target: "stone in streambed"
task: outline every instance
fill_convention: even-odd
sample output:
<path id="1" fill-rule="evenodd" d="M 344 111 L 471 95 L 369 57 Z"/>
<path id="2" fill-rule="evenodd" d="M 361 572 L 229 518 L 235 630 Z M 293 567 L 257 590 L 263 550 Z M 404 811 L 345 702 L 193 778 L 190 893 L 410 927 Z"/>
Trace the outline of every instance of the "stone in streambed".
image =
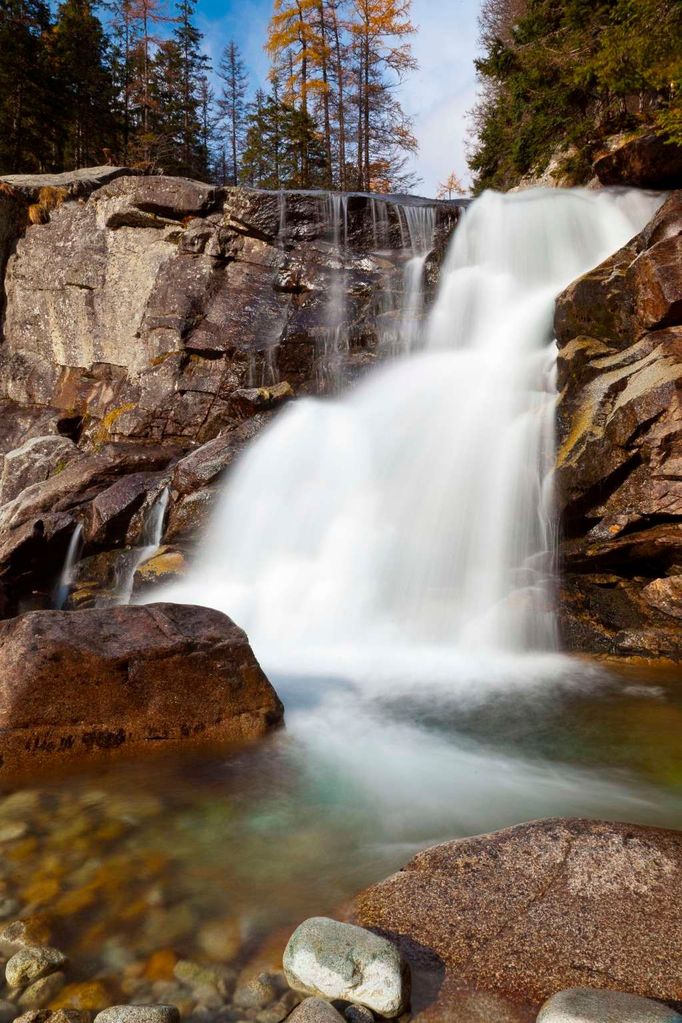
<path id="1" fill-rule="evenodd" d="M 173 971 L 175 979 L 196 992 L 212 992 L 225 997 L 234 988 L 235 972 L 226 967 L 220 967 L 216 965 L 202 965 L 189 960 L 180 960 L 175 966 Z"/>
<path id="2" fill-rule="evenodd" d="M 28 946 L 15 953 L 6 964 L 5 971 L 7 984 L 11 988 L 21 988 L 43 977 L 56 972 L 68 961 L 62 952 L 51 947 Z"/>
<path id="3" fill-rule="evenodd" d="M 576 988 L 559 992 L 547 1001 L 542 1008 L 537 1018 L 537 1023 L 682 1023 L 682 1016 L 667 1006 L 655 1001 L 635 995 L 617 991 L 596 990 L 588 988 Z"/>
<path id="4" fill-rule="evenodd" d="M 18 1005 L 24 1010 L 39 1010 L 44 1008 L 54 999 L 64 986 L 66 981 L 65 974 L 59 970 L 35 981 L 28 986 L 18 999 Z"/>
<path id="5" fill-rule="evenodd" d="M 384 1017 L 392 1018 L 401 1014 L 406 1004 L 406 971 L 397 948 L 391 942 L 363 928 L 326 918 L 317 917 L 306 920 L 292 935 L 284 954 L 284 968 L 289 985 L 296 990 L 332 1000 L 339 999 L 366 1006 Z"/>
<path id="6" fill-rule="evenodd" d="M 179 1014 L 177 1008 L 171 1005 L 124 1005 L 110 1007 L 99 1013 L 95 1018 L 95 1023 L 179 1023 Z"/>
<path id="7" fill-rule="evenodd" d="M 276 975 L 264 972 L 253 977 L 239 982 L 234 992 L 233 999 L 234 1005 L 243 1010 L 261 1010 L 275 1002 L 281 993 L 277 981 Z"/>
<path id="8" fill-rule="evenodd" d="M 18 920 L 10 924 L 0 932 L 0 957 L 10 958 L 16 953 L 25 948 L 49 941 L 49 930 L 42 922 L 35 920 Z"/>
<path id="9" fill-rule="evenodd" d="M 291 1014 L 287 1019 L 293 1023 L 343 1023 L 343 1018 L 340 1014 L 330 1003 L 319 997 L 309 997 L 302 1002 Z"/>
<path id="10" fill-rule="evenodd" d="M 347 1023 L 374 1023 L 374 1015 L 367 1007 L 358 1005 L 350 1005 L 345 1009 L 344 1014 Z"/>

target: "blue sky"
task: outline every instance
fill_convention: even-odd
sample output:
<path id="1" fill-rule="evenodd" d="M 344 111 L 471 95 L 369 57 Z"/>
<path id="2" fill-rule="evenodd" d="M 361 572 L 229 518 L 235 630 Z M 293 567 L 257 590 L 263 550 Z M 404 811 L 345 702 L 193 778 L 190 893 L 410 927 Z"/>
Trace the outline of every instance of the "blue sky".
<path id="1" fill-rule="evenodd" d="M 420 149 L 414 168 L 423 181 L 414 191 L 433 196 L 439 183 L 454 169 L 466 184 L 468 175 L 464 148 L 467 128 L 466 113 L 472 107 L 475 96 L 475 79 L 473 61 L 476 51 L 478 0 L 413 0 L 413 19 L 419 30 L 413 41 L 414 51 L 420 65 L 420 71 L 411 75 L 401 91 L 404 107 L 413 116 Z M 225 44 L 232 37 L 238 43 L 251 72 L 254 87 L 265 83 L 267 74 L 267 57 L 262 49 L 273 0 L 198 0 L 198 22 L 205 35 L 205 48 L 215 65 Z"/>

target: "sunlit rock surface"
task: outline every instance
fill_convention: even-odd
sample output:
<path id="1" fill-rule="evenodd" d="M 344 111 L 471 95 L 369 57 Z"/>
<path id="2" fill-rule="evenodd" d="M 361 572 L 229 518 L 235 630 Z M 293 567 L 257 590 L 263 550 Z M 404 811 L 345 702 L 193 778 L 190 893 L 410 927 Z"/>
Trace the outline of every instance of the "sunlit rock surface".
<path id="1" fill-rule="evenodd" d="M 447 843 L 420 853 L 400 872 L 359 894 L 352 911 L 355 922 L 393 938 L 411 966 L 442 968 L 453 983 L 540 1003 L 561 989 L 590 986 L 623 990 L 663 1000 L 682 1001 L 682 833 L 588 820 L 555 819 L 521 825 L 486 836 Z"/>

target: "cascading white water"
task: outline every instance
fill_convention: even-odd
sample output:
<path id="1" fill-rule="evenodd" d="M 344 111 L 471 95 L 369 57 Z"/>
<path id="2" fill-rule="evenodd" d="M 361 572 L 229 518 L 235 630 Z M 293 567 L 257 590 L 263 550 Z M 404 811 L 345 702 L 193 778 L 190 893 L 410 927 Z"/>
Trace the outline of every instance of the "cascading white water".
<path id="1" fill-rule="evenodd" d="M 407 206 L 403 211 L 407 225 L 412 255 L 405 266 L 404 277 L 404 294 L 399 337 L 400 350 L 408 352 L 414 349 L 418 343 L 422 327 L 422 318 L 424 310 L 424 300 L 423 279 L 427 260 L 433 249 L 435 233 L 435 211 L 433 206 Z"/>
<path id="2" fill-rule="evenodd" d="M 125 560 L 122 576 L 117 588 L 117 603 L 124 604 L 129 604 L 132 597 L 137 569 L 157 553 L 162 542 L 166 516 L 170 496 L 168 487 L 164 487 L 154 500 L 146 515 L 143 525 L 140 545 L 129 552 Z"/>
<path id="3" fill-rule="evenodd" d="M 344 263 L 348 232 L 348 196 L 338 193 L 329 193 L 326 206 L 326 224 L 330 233 L 333 248 L 331 259 L 332 268 L 330 285 L 327 298 L 325 334 L 323 341 L 324 349 L 321 357 L 318 361 L 319 386 L 326 389 L 337 390 L 342 380 L 344 361 L 348 351 L 347 309 L 346 296 L 346 274 Z"/>
<path id="4" fill-rule="evenodd" d="M 552 519 L 545 480 L 551 463 L 554 392 L 551 332 L 554 298 L 567 284 L 629 240 L 651 215 L 657 199 L 645 195 L 538 190 L 513 195 L 485 194 L 471 206 L 457 229 L 421 350 L 376 370 L 340 401 L 303 400 L 288 408 L 252 446 L 234 471 L 199 564 L 172 597 L 222 608 L 248 630 L 256 649 L 269 666 L 349 673 L 390 658 L 395 671 L 409 661 L 432 679 L 438 676 L 443 652 L 466 658 L 554 648 Z"/>
<path id="5" fill-rule="evenodd" d="M 69 597 L 74 578 L 75 568 L 80 558 L 83 545 L 83 528 L 79 523 L 75 528 L 70 540 L 64 564 L 56 590 L 54 601 L 55 609 L 59 610 L 63 609 Z"/>

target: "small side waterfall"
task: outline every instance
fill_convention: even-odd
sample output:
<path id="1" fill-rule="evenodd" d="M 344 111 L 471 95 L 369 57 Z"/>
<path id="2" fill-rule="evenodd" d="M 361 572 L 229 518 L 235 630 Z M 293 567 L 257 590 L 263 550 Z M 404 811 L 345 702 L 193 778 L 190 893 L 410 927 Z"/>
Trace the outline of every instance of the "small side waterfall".
<path id="1" fill-rule="evenodd" d="M 512 195 L 486 193 L 469 208 L 455 233 L 434 310 L 410 354 L 379 367 L 339 401 L 301 400 L 286 410 L 250 448 L 235 469 L 195 572 L 173 592 L 173 599 L 204 603 L 226 611 L 245 627 L 268 667 L 367 674 L 386 667 L 453 676 L 449 658 L 476 658 L 555 649 L 553 601 L 553 520 L 549 471 L 553 461 L 554 353 L 551 331 L 555 296 L 571 281 L 626 243 L 648 220 L 658 200 L 640 193 L 615 194 L 540 189 Z M 431 224 L 416 210 L 404 223 L 420 261 L 429 243 Z"/>
<path id="2" fill-rule="evenodd" d="M 55 592 L 54 605 L 55 609 L 62 610 L 68 600 L 74 579 L 74 571 L 82 553 L 83 543 L 83 527 L 79 523 L 75 528 L 70 540 L 62 572 Z"/>
<path id="3" fill-rule="evenodd" d="M 374 248 L 378 251 L 390 248 L 390 225 L 388 213 L 388 203 L 384 200 L 371 198 L 370 202 L 372 215 Z"/>
<path id="4" fill-rule="evenodd" d="M 129 604 L 132 598 L 136 573 L 139 567 L 151 558 L 158 550 L 162 542 L 166 516 L 170 495 L 168 487 L 164 487 L 154 501 L 146 515 L 143 527 L 140 546 L 133 549 L 131 558 L 126 561 L 123 577 L 118 586 L 117 603 L 122 604 Z"/>
<path id="5" fill-rule="evenodd" d="M 399 337 L 400 349 L 404 352 L 412 351 L 416 346 L 422 331 L 422 321 L 424 310 L 424 291 L 423 287 L 426 262 L 433 249 L 435 233 L 435 209 L 431 207 L 405 207 L 404 214 L 407 226 L 412 254 L 405 267 L 404 276 L 404 293 Z"/>
<path id="6" fill-rule="evenodd" d="M 346 294 L 345 250 L 348 238 L 348 196 L 341 193 L 329 193 L 327 201 L 327 220 L 333 248 L 331 259 L 332 264 L 330 288 L 327 302 L 325 335 L 323 341 L 324 350 L 318 364 L 321 377 L 320 384 L 334 391 L 338 389 L 342 379 L 344 362 L 348 352 L 348 324 Z"/>

